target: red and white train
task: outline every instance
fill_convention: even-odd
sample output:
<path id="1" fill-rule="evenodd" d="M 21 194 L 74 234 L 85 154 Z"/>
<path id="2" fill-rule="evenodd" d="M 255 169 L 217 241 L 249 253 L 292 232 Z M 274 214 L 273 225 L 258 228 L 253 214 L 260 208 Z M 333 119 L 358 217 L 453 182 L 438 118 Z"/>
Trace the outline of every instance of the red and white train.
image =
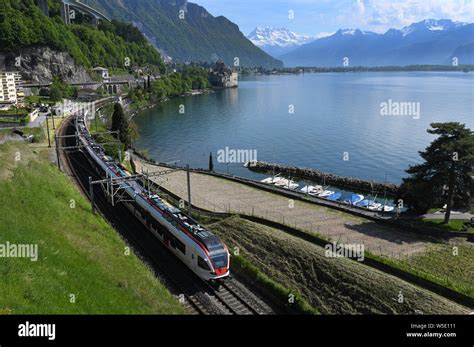
<path id="1" fill-rule="evenodd" d="M 132 180 L 123 181 L 121 188 L 130 196 L 130 202 L 124 202 L 127 206 L 144 225 L 187 266 L 198 276 L 205 280 L 215 280 L 229 276 L 230 255 L 225 243 L 218 237 L 198 224 L 195 220 L 157 195 L 149 192 L 137 182 Z M 125 177 L 130 176 L 122 165 L 106 154 L 100 144 L 96 143 L 89 132 L 85 113 L 81 113 L 75 117 L 75 125 L 79 141 L 84 147 L 90 159 L 100 167 L 99 173 L 103 178 L 107 177 L 112 178 Z"/>

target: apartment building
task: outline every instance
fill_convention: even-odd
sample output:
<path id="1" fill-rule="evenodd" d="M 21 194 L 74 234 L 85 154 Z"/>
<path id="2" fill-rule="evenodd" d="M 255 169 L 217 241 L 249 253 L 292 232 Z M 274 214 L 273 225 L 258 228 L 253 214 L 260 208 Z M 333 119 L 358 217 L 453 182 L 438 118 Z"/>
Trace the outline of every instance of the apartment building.
<path id="1" fill-rule="evenodd" d="M 16 106 L 20 106 L 23 104 L 24 94 L 22 87 L 21 75 L 17 72 L 12 72 L 0 71 L 0 108 L 3 108 L 15 105 Z"/>

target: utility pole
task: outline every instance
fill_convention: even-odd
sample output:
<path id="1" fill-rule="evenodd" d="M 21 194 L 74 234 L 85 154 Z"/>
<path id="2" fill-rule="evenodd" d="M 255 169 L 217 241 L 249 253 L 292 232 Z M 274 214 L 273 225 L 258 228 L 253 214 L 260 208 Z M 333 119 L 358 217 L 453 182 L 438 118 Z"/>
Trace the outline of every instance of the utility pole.
<path id="1" fill-rule="evenodd" d="M 55 130 L 55 126 L 54 117 L 53 113 L 51 113 L 52 122 L 53 128 L 53 130 Z"/>
<path id="2" fill-rule="evenodd" d="M 46 115 L 47 130 L 48 142 L 48 147 L 51 148 L 50 135 L 49 125 L 48 116 Z"/>
<path id="3" fill-rule="evenodd" d="M 89 195 L 91 202 L 91 208 L 94 215 L 95 213 L 94 198 L 94 194 L 92 181 L 92 177 L 90 175 L 89 178 Z"/>
<path id="4" fill-rule="evenodd" d="M 384 188 L 384 202 L 382 210 L 382 216 L 386 215 L 385 214 L 386 198 L 387 179 L 387 175 L 385 172 Z"/>
<path id="5" fill-rule="evenodd" d="M 190 217 L 192 217 L 192 213 L 191 198 L 191 194 L 190 177 L 190 172 L 189 165 L 188 163 L 186 167 L 187 175 L 187 181 L 188 199 L 188 212 Z"/>
<path id="6" fill-rule="evenodd" d="M 56 150 L 57 162 L 58 170 L 61 170 L 60 164 L 59 149 L 59 144 L 58 142 L 59 140 L 57 135 L 55 135 L 55 144 Z"/>

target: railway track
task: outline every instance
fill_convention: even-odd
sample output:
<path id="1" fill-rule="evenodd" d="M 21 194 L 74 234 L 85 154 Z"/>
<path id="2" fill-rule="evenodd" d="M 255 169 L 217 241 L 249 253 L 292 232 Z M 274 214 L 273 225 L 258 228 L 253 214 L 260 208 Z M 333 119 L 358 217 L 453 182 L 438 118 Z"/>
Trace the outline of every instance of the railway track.
<path id="1" fill-rule="evenodd" d="M 213 285 L 200 279 L 182 263 L 147 230 L 123 204 L 118 204 L 114 207 L 109 203 L 101 188 L 95 184 L 94 188 L 94 201 L 96 208 L 103 216 L 119 233 L 136 252 L 151 266 L 155 273 L 186 308 L 192 314 L 232 314 L 237 315 L 260 314 L 274 314 L 279 312 L 255 294 L 242 283 L 233 278 L 217 282 Z M 89 175 L 95 180 L 100 178 L 85 154 L 79 150 L 64 150 L 60 155 L 63 166 L 68 174 L 74 178 L 85 196 L 88 196 L 88 189 Z M 72 117 L 63 122 L 58 131 L 59 135 L 75 135 L 75 130 L 71 122 Z M 60 138 L 60 146 L 75 146 L 75 137 Z"/>

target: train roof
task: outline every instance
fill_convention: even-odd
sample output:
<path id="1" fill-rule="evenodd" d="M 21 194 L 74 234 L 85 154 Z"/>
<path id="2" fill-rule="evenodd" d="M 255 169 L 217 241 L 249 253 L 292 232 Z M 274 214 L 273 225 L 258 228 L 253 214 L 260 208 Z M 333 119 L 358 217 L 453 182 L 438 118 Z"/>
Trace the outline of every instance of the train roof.
<path id="1" fill-rule="evenodd" d="M 158 195 L 155 194 L 150 197 L 151 201 L 162 210 L 170 213 L 184 225 L 193 235 L 197 239 L 206 247 L 210 254 L 216 253 L 222 251 L 224 248 L 223 244 L 220 238 L 201 226 L 196 221 L 185 214 L 178 208 L 172 205 L 167 201 L 163 199 Z M 122 173 L 126 175 L 126 171 L 121 168 L 119 163 L 113 158 L 105 154 L 104 150 L 99 143 L 95 142 L 85 125 L 84 119 L 77 116 L 76 121 L 79 126 L 81 134 L 86 138 L 89 143 L 91 148 L 110 166 L 114 166 L 122 175 Z M 143 194 L 150 194 L 144 187 L 139 186 Z M 140 193 L 135 189 L 136 193 Z"/>
<path id="2" fill-rule="evenodd" d="M 186 215 L 179 209 L 169 203 L 161 198 L 157 195 L 152 196 L 152 201 L 159 207 L 163 210 L 167 210 L 180 220 L 193 234 L 193 235 L 203 243 L 209 251 L 212 251 L 212 248 L 216 248 L 216 243 L 222 247 L 220 239 L 215 235 L 208 230 L 199 225 L 195 220 Z"/>

